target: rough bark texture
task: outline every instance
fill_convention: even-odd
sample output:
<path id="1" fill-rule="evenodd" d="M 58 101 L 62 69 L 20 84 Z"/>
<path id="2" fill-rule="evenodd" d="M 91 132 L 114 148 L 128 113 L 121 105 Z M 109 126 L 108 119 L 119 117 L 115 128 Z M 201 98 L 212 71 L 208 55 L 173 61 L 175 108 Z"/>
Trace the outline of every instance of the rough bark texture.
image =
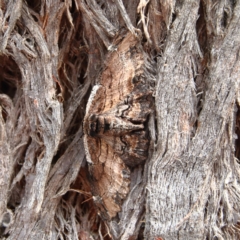
<path id="1" fill-rule="evenodd" d="M 240 99 L 239 85 L 240 67 L 239 55 L 240 45 L 240 0 L 183 0 L 179 1 L 153 0 L 24 0 L 0 0 L 0 239 L 7 239 L 148 239 L 152 240 L 169 239 L 240 239 L 240 172 L 238 159 L 240 155 L 240 113 L 239 109 Z M 91 129 L 88 124 L 83 124 L 87 104 L 95 84 L 104 87 L 109 102 L 123 99 L 126 94 L 132 94 L 132 99 L 120 103 L 121 122 L 116 114 L 120 111 L 111 107 L 105 112 L 90 108 L 85 118 L 85 123 L 91 114 L 97 114 L 92 126 L 98 121 L 98 127 L 91 127 L 98 138 L 93 138 L 84 146 L 83 139 Z M 93 167 L 89 163 L 96 161 L 93 154 L 89 154 L 87 162 L 85 152 L 107 150 L 109 145 L 112 149 L 102 155 L 101 161 L 111 162 L 106 179 L 101 176 L 106 169 L 104 163 Z M 149 105 L 149 98 L 136 97 L 136 89 L 130 85 L 142 78 L 133 78 L 142 74 L 142 67 L 146 70 L 146 81 L 149 85 L 139 87 L 155 104 Z M 115 82 L 125 90 L 121 94 L 113 91 Z M 128 38 L 136 40 L 137 54 L 133 50 Z M 144 145 L 142 158 L 134 151 Z M 140 108 L 144 117 L 140 120 L 133 117 L 139 114 Z M 94 100 L 98 105 L 103 99 L 101 94 Z M 105 139 L 108 144 L 99 146 L 100 138 Z M 144 129 L 144 135 L 142 139 L 136 132 Z M 104 187 L 109 194 L 110 198 L 105 197 Z M 125 191 L 119 190 L 119 180 Z M 108 126 L 118 125 L 118 130 Z M 102 133 L 108 128 L 108 136 Z M 135 59 L 133 66 L 129 59 Z M 117 148 L 111 141 L 117 142 Z M 127 177 L 122 174 L 124 169 Z"/>

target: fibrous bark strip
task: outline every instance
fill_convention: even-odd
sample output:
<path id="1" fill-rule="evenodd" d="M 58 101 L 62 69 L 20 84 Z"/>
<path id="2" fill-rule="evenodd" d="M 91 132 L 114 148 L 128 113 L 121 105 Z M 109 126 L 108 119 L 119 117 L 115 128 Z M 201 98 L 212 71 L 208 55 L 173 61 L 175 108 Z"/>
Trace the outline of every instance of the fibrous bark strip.
<path id="1" fill-rule="evenodd" d="M 239 233 L 239 149 L 237 137 L 239 133 L 239 50 L 240 2 L 231 0 L 196 0 L 181 1 L 151 0 L 147 1 L 109 0 L 72 0 L 56 1 L 28 0 L 24 1 L 0 0 L 0 219 L 0 239 L 7 239 L 198 239 L 239 239 Z M 119 164 L 109 160 L 110 166 L 118 166 L 115 175 L 108 171 L 111 184 L 120 179 L 120 188 L 111 188 L 108 183 L 109 203 L 102 204 L 103 190 L 94 191 L 92 168 L 87 165 L 83 140 L 84 131 L 95 145 L 102 141 L 110 151 L 105 159 L 117 160 Z M 100 111 L 94 110 L 90 113 L 85 109 L 95 85 L 106 92 L 100 98 L 108 99 L 107 109 Z M 112 92 L 114 80 L 125 87 Z M 102 206 L 108 209 L 106 217 L 100 214 Z M 95 173 L 102 173 L 100 167 L 93 169 Z M 92 127 L 84 124 L 84 117 Z M 141 148 L 142 152 L 133 152 Z M 116 109 L 111 102 L 116 102 Z M 118 170 L 125 170 L 125 175 Z M 123 44 L 126 48 L 121 52 Z"/>

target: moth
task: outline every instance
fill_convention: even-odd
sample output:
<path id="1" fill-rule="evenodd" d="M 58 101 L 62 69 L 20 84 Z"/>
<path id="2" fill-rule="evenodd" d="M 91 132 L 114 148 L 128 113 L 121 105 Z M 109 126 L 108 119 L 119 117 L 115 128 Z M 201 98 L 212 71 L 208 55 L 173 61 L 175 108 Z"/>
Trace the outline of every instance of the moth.
<path id="1" fill-rule="evenodd" d="M 119 211 L 121 211 L 121 206 L 129 191 L 130 179 L 130 169 L 142 163 L 146 160 L 148 155 L 149 139 L 147 128 L 147 119 L 152 107 L 152 91 L 147 78 L 146 61 L 145 55 L 138 38 L 129 32 L 126 37 L 117 45 L 117 50 L 112 52 L 107 56 L 105 65 L 99 77 L 98 82 L 93 88 L 88 101 L 83 125 L 84 133 L 84 143 L 89 170 L 91 177 L 92 190 L 95 202 L 99 210 L 102 217 L 109 220 L 116 216 Z"/>

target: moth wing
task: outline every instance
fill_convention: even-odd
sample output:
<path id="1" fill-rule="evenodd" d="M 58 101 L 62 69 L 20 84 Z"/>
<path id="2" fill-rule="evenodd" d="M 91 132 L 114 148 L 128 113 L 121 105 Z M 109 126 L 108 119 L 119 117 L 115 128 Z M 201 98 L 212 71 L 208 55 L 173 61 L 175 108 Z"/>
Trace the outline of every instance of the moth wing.
<path id="1" fill-rule="evenodd" d="M 134 86 L 133 79 L 136 74 L 137 69 L 140 74 L 144 60 L 142 56 L 142 52 L 139 51 L 138 46 L 139 46 L 138 41 L 135 36 L 130 33 L 126 37 L 118 46 L 117 51 L 113 51 L 108 58 L 107 64 L 105 69 L 102 73 L 100 83 L 105 86 L 106 90 L 106 99 L 104 108 L 104 112 L 115 107 L 117 103 L 124 101 L 127 95 L 133 91 Z M 136 64 L 139 65 L 136 69 Z"/>
<path id="2" fill-rule="evenodd" d="M 116 215 L 121 209 L 122 200 L 125 199 L 129 191 L 130 176 L 130 172 L 129 170 L 118 155 L 119 154 L 114 153 L 114 149 L 102 139 L 88 137 L 88 143 L 89 153 L 92 160 L 92 164 L 90 166 L 90 173 L 92 177 L 93 190 L 93 194 L 101 198 L 101 204 L 105 207 L 100 209 L 106 209 L 105 217 L 106 215 L 110 219 Z"/>
<path id="3" fill-rule="evenodd" d="M 89 117 L 89 113 L 98 113 L 102 111 L 103 111 L 103 107 L 105 103 L 105 87 L 99 84 L 98 84 L 94 86 L 92 90 L 86 107 L 86 111 L 85 120 Z"/>
<path id="4" fill-rule="evenodd" d="M 127 166 L 133 167 L 145 161 L 148 155 L 148 150 L 149 144 L 148 133 L 145 131 L 143 131 L 139 130 L 141 131 L 136 131 L 125 134 L 121 136 L 116 136 L 112 135 L 106 136 L 103 135 L 102 139 L 113 149 L 114 153 L 118 155 L 123 161 Z"/>

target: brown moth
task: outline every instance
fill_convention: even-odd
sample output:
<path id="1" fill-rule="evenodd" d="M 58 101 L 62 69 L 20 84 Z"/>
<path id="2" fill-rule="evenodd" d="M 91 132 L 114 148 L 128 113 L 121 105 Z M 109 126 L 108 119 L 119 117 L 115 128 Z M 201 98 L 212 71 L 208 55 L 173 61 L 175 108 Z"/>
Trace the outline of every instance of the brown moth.
<path id="1" fill-rule="evenodd" d="M 100 75 L 98 84 L 94 86 L 87 105 L 86 114 L 84 120 L 84 142 L 87 160 L 89 167 L 93 189 L 94 198 L 95 202 L 98 207 L 102 217 L 109 220 L 114 217 L 121 209 L 122 202 L 126 197 L 129 191 L 130 177 L 130 171 L 129 167 L 133 167 L 145 161 L 148 154 L 149 138 L 146 129 L 146 125 L 147 117 L 151 110 L 152 99 L 152 95 L 146 73 L 144 53 L 137 37 L 129 33 L 117 47 L 117 50 L 110 53 L 107 57 L 106 65 Z"/>

